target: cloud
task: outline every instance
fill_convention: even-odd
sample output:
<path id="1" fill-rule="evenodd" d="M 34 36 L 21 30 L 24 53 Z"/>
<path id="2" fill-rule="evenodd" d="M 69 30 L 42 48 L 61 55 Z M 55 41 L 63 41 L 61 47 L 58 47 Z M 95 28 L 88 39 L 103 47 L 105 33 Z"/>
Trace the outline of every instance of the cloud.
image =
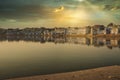
<path id="1" fill-rule="evenodd" d="M 21 22 L 25 22 L 25 24 L 30 23 L 33 21 L 35 22 L 40 21 L 37 23 L 50 23 L 57 24 L 57 22 L 62 25 L 63 19 L 68 15 L 77 14 L 74 16 L 79 16 L 78 18 L 82 17 L 81 11 L 85 12 L 89 17 L 87 16 L 86 18 L 93 23 L 105 22 L 114 21 L 119 21 L 120 19 L 120 0 L 0 0 L 0 22 L 4 21 L 5 24 L 5 21 L 10 23 Z M 59 22 L 57 20 L 59 17 L 61 22 Z M 65 23 L 69 25 L 71 23 L 64 22 Z M 79 22 L 80 22 L 79 18 L 78 21 Z M 68 21 L 69 22 L 69 19 L 67 19 Z M 59 6 L 63 5 L 62 6 L 62 7 Z M 53 13 L 56 12 L 58 13 Z"/>
<path id="2" fill-rule="evenodd" d="M 103 9 L 108 10 L 114 11 L 115 10 L 120 10 L 120 6 L 108 5 L 104 5 Z"/>
<path id="3" fill-rule="evenodd" d="M 0 5 L 0 18 L 3 19 L 9 19 L 24 20 L 30 20 L 28 19 L 34 20 L 42 18 L 40 19 L 49 18 L 51 17 L 51 13 L 53 8 L 52 8 L 45 6 L 30 5 L 20 6 L 11 6 L 7 5 L 9 6 L 4 6 Z"/>

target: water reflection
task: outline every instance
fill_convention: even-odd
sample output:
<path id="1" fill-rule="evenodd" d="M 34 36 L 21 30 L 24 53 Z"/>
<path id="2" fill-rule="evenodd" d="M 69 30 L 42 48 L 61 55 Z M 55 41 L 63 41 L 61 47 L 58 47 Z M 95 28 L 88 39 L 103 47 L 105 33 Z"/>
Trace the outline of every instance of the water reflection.
<path id="1" fill-rule="evenodd" d="M 101 47 L 105 46 L 109 48 L 109 49 L 116 48 L 120 48 L 120 38 L 118 37 L 69 37 L 63 36 L 59 37 L 49 36 L 0 36 L 0 40 L 1 42 L 4 41 L 8 41 L 10 42 L 15 41 L 19 41 L 34 42 L 38 42 L 42 43 L 51 42 L 57 44 L 59 44 L 64 43 L 64 44 L 66 43 L 73 44 L 88 45 L 88 46 Z"/>
<path id="2" fill-rule="evenodd" d="M 74 71 L 86 69 L 101 67 L 103 66 L 120 65 L 120 38 L 114 37 L 89 37 L 67 37 L 63 36 L 59 37 L 41 36 L 1 36 L 0 39 L 0 80 L 7 79 L 7 78 L 20 77 L 37 75 L 48 74 L 64 72 Z"/>

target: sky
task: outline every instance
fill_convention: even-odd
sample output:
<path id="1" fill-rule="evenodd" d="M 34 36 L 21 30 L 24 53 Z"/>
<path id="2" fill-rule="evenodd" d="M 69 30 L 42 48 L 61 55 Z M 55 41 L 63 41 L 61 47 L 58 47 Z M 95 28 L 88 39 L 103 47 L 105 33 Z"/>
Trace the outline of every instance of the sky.
<path id="1" fill-rule="evenodd" d="M 16 28 L 35 27 L 80 27 L 97 24 L 102 24 L 106 25 L 112 22 L 116 24 L 119 24 L 120 16 L 120 0 L 0 0 L 0 27 L 3 28 Z"/>

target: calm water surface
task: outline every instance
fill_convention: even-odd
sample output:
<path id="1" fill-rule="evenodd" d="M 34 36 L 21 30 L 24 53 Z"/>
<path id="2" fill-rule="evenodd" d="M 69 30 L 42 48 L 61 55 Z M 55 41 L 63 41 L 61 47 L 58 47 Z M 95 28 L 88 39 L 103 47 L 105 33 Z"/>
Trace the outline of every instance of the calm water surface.
<path id="1" fill-rule="evenodd" d="M 36 42 L 18 41 L 20 42 L 12 41 L 13 42 L 5 41 L 1 41 L 0 44 L 0 79 L 4 79 L 8 78 L 19 77 L 35 75 L 46 74 L 58 73 L 63 72 L 75 71 L 80 70 L 93 68 L 105 66 L 116 65 L 120 65 L 120 48 L 117 47 L 117 48 L 110 49 L 105 46 L 99 47 L 95 47 L 91 45 L 90 46 L 86 45 L 75 44 L 65 43 L 56 44 L 51 42 L 44 43 Z"/>

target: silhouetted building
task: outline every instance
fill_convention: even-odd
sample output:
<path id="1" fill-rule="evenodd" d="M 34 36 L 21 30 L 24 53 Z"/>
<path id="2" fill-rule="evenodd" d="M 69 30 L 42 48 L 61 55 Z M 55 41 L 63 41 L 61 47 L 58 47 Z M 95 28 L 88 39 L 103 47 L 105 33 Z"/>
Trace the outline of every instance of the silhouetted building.
<path id="1" fill-rule="evenodd" d="M 94 25 L 92 28 L 92 34 L 94 35 L 101 34 L 105 34 L 105 26 L 103 25 Z"/>

